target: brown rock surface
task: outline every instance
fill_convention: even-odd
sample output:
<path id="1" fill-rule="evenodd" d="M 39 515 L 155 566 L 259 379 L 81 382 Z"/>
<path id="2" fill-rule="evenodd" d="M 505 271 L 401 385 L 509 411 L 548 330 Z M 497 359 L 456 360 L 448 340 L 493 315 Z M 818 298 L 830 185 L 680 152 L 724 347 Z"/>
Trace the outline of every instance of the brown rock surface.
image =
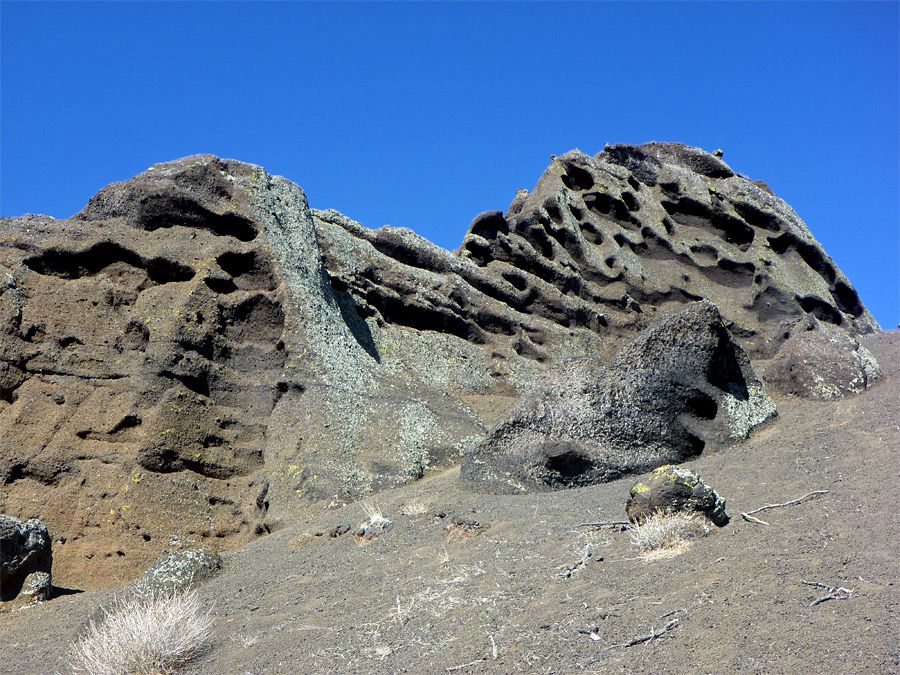
<path id="1" fill-rule="evenodd" d="M 417 478 L 430 465 L 445 461 L 460 438 L 481 432 L 483 424 L 458 401 L 448 399 L 438 372 L 429 373 L 438 385 L 407 380 L 380 366 L 365 324 L 329 282 L 302 189 L 251 165 L 202 155 L 157 165 L 128 181 L 107 186 L 69 221 L 32 216 L 2 221 L 0 410 L 0 472 L 5 512 L 44 519 L 58 539 L 58 583 L 88 589 L 136 576 L 167 548 L 228 548 L 247 541 L 315 500 L 339 502 Z M 435 348 L 432 360 L 445 357 Z"/>

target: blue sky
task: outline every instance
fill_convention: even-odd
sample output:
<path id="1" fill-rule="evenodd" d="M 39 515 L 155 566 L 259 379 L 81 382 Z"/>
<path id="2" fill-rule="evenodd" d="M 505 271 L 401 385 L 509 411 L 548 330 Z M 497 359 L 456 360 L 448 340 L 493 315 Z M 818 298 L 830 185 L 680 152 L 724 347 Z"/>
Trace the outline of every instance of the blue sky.
<path id="1" fill-rule="evenodd" d="M 105 183 L 128 178 L 155 163 L 202 151 L 255 163 L 302 185 L 313 208 L 335 208 L 370 227 L 405 226 L 450 249 L 458 246 L 469 222 L 481 210 L 505 209 L 519 187 L 532 188 L 551 158 L 575 147 L 594 155 L 608 142 L 676 141 L 725 152 L 724 158 L 737 172 L 765 181 L 800 214 L 885 329 L 898 327 L 900 203 L 900 94 L 897 2 L 637 3 L 162 3 L 4 2 L 0 8 L 0 211 L 5 217 L 33 211 L 63 218 L 77 212 Z"/>

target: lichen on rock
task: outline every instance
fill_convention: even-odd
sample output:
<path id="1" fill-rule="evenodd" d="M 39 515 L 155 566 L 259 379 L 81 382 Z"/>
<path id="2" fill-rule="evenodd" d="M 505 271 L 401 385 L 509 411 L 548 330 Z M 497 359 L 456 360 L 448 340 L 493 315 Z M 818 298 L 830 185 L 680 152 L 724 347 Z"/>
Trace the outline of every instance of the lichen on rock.
<path id="1" fill-rule="evenodd" d="M 665 465 L 655 469 L 652 473 L 636 482 L 630 489 L 625 511 L 632 522 L 639 522 L 658 512 L 669 514 L 682 513 L 701 513 L 717 526 L 722 526 L 730 522 L 725 510 L 726 502 L 714 490 L 703 482 L 699 475 L 688 469 L 671 465 Z"/>
<path id="2" fill-rule="evenodd" d="M 559 363 L 463 458 L 462 477 L 472 487 L 501 492 L 558 489 L 604 482 L 696 456 L 709 446 L 719 446 L 744 438 L 751 429 L 775 414 L 775 406 L 766 394 L 745 352 L 735 343 L 715 305 L 704 300 L 664 316 L 618 352 L 609 367 L 590 357 Z"/>

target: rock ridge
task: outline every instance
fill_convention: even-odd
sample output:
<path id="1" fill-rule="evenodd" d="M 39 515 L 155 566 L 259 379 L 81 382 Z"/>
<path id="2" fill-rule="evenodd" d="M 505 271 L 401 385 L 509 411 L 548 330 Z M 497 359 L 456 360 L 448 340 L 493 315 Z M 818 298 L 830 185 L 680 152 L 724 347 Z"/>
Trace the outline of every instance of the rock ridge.
<path id="1" fill-rule="evenodd" d="M 554 159 L 531 192 L 520 191 L 505 212 L 489 210 L 473 219 L 459 249 L 450 252 L 403 228 L 369 229 L 334 210 L 310 210 L 302 188 L 255 165 L 200 154 L 156 165 L 128 180 L 106 186 L 69 220 L 32 215 L 0 220 L 0 480 L 4 485 L 0 510 L 24 519 L 40 517 L 60 541 L 53 574 L 95 585 L 137 574 L 165 550 L 233 547 L 296 517 L 312 504 L 336 504 L 415 480 L 430 468 L 454 465 L 547 369 L 568 359 L 591 357 L 605 364 L 658 317 L 705 298 L 715 304 L 735 341 L 753 358 L 772 356 L 786 337 L 786 326 L 809 314 L 851 336 L 879 330 L 850 284 L 795 213 L 762 183 L 747 180 L 710 153 L 678 144 L 612 145 L 593 157 L 575 150 Z"/>

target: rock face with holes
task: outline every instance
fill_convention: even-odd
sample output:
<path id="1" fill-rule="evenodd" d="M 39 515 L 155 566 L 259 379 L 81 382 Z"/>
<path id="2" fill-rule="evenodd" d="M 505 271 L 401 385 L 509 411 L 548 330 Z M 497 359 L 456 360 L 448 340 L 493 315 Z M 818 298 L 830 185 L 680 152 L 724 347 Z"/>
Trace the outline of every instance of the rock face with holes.
<path id="1" fill-rule="evenodd" d="M 463 254 L 484 269 L 494 268 L 516 287 L 508 289 L 525 300 L 540 296 L 537 312 L 570 327 L 582 326 L 613 334 L 641 329 L 660 311 L 704 297 L 714 302 L 745 349 L 755 357 L 770 356 L 778 345 L 778 324 L 809 313 L 852 334 L 877 331 L 877 325 L 846 278 L 831 261 L 796 214 L 763 183 L 736 174 L 720 158 L 698 149 L 671 143 L 650 143 L 639 146 L 617 144 L 592 157 L 573 150 L 554 160 L 530 194 L 521 192 L 506 211 L 481 214 L 471 225 L 462 245 Z"/>
<path id="2" fill-rule="evenodd" d="M 38 519 L 31 519 L 24 523 L 8 515 L 0 514 L 0 601 L 5 602 L 15 599 L 21 592 L 36 600 L 49 599 L 52 560 L 51 540 L 46 526 Z"/>
<path id="3" fill-rule="evenodd" d="M 662 318 L 622 349 L 608 366 L 593 358 L 572 359 L 552 368 L 543 380 L 518 403 L 462 461 L 462 477 L 473 487 L 508 493 L 577 487 L 613 480 L 632 473 L 642 473 L 661 465 L 682 462 L 711 446 L 716 447 L 745 437 L 751 429 L 775 414 L 775 406 L 764 391 L 745 352 L 735 343 L 715 305 L 703 300 Z"/>
<path id="4" fill-rule="evenodd" d="M 764 381 L 769 389 L 784 394 L 806 398 L 829 400 L 861 392 L 874 384 L 881 376 L 880 368 L 874 356 L 854 337 L 834 326 L 820 321 L 813 316 L 806 316 L 788 330 L 789 336 L 763 372 Z"/>
<path id="5" fill-rule="evenodd" d="M 375 346 L 370 327 L 349 298 L 333 287 L 322 262 L 315 224 L 301 188 L 256 166 L 209 156 L 195 156 L 155 166 L 135 178 L 103 188 L 80 213 L 65 221 L 36 215 L 3 220 L 0 235 L 0 471 L 6 510 L 30 518 L 38 509 L 64 543 L 58 547 L 58 573 L 84 588 L 139 574 L 166 549 L 234 546 L 253 537 L 315 500 L 343 501 L 416 479 L 429 467 L 460 453 L 453 445 L 483 432 L 484 425 L 460 400 L 448 398 L 440 368 L 447 355 L 460 362 L 479 348 L 444 344 L 440 335 L 416 363 L 415 372 L 430 372 L 430 383 L 406 377 L 396 364 L 410 360 L 401 338 Z"/>
<path id="6" fill-rule="evenodd" d="M 662 313 L 705 297 L 717 304 L 733 336 L 752 356 L 771 356 L 783 340 L 784 326 L 809 312 L 850 335 L 878 330 L 859 298 L 793 211 L 764 186 L 736 174 L 712 154 L 677 144 L 613 145 L 593 158 L 574 150 L 554 160 L 531 193 L 520 191 L 506 212 L 485 212 L 474 219 L 458 251 L 445 251 L 404 228 L 369 229 L 333 210 L 311 211 L 299 186 L 250 164 L 203 155 L 166 162 L 100 191 L 81 212 L 65 221 L 34 215 L 0 220 L 0 470 L 5 510 L 24 519 L 39 515 L 59 537 L 56 572 L 63 582 L 88 587 L 135 576 L 167 549 L 235 546 L 316 504 L 350 501 L 419 478 L 428 468 L 453 465 L 552 363 L 589 356 L 604 362 Z"/>

